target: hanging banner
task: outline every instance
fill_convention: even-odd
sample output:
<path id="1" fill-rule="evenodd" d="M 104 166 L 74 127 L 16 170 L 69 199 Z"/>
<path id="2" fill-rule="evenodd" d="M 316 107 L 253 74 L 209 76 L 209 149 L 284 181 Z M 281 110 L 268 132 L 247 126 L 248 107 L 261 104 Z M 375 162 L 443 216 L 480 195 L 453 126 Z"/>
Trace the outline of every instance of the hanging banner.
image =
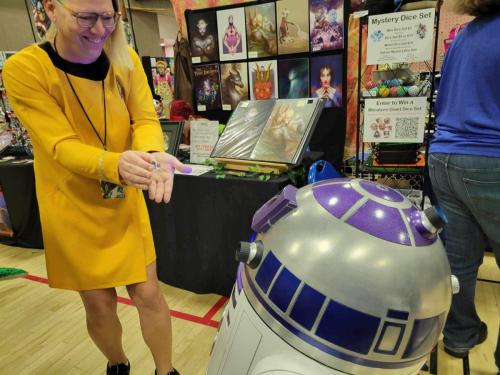
<path id="1" fill-rule="evenodd" d="M 379 15 L 369 17 L 368 28 L 367 64 L 372 65 L 376 64 L 407 63 L 427 61 L 432 59 L 433 36 L 434 32 L 435 8 Z"/>
<path id="2" fill-rule="evenodd" d="M 363 141 L 381 143 L 388 142 L 411 143 L 422 143 L 424 138 L 425 122 L 427 111 L 427 97 L 413 97 L 415 98 L 369 99 L 365 99 L 364 118 L 364 126 Z"/>

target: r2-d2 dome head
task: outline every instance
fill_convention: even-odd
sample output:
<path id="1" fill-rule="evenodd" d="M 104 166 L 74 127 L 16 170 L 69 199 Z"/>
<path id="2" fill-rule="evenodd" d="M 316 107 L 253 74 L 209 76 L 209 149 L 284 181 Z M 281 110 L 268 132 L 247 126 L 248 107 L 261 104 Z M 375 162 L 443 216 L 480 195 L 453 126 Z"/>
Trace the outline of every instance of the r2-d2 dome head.
<path id="1" fill-rule="evenodd" d="M 299 189 L 289 186 L 257 211 L 251 224 L 257 236 L 249 243 L 242 243 L 237 256 L 244 264 L 240 265 L 235 293 L 242 290 L 252 308 L 269 329 L 297 351 L 330 369 L 351 374 L 410 374 L 418 372 L 438 340 L 450 306 L 452 295 L 450 269 L 443 246 L 437 236 L 437 230 L 444 223 L 434 209 L 421 212 L 409 200 L 393 189 L 369 181 L 356 179 L 332 179 Z"/>

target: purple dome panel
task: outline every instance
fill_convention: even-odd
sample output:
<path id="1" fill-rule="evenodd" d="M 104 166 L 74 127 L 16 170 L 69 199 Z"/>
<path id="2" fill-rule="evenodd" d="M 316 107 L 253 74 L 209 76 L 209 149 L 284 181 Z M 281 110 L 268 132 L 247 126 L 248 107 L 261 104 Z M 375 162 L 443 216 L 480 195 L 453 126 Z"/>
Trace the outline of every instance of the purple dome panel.
<path id="1" fill-rule="evenodd" d="M 409 236 L 403 219 L 398 209 L 383 205 L 371 200 L 369 200 L 354 213 L 347 221 L 347 223 L 361 230 L 378 238 L 403 245 L 410 246 L 411 244 Z"/>
<path id="2" fill-rule="evenodd" d="M 353 178 L 343 177 L 341 178 L 336 178 L 324 180 L 316 182 L 311 186 L 314 188 L 320 186 L 335 184 L 342 183 L 349 183 L 352 179 Z"/>
<path id="3" fill-rule="evenodd" d="M 388 201 L 395 202 L 402 202 L 405 197 L 398 192 L 391 188 L 369 181 L 360 181 L 359 183 L 362 188 L 369 193 L 377 197 Z"/>
<path id="4" fill-rule="evenodd" d="M 418 211 L 415 207 L 411 207 L 411 208 L 403 210 L 406 220 L 410 223 L 410 227 L 412 231 L 415 240 L 415 244 L 417 247 L 424 246 L 428 246 L 432 244 L 437 240 L 437 236 L 434 236 L 434 237 L 430 239 L 425 237 L 421 235 L 416 228 L 416 223 L 412 221 L 411 217 L 417 217 L 420 215 L 413 215 L 413 213 L 417 213 Z"/>
<path id="5" fill-rule="evenodd" d="M 346 181 L 346 183 L 328 184 L 320 184 L 313 186 L 313 193 L 317 202 L 331 214 L 336 217 L 339 218 L 349 210 L 358 200 L 362 198 L 362 195 L 355 191 L 352 187 L 350 183 Z"/>

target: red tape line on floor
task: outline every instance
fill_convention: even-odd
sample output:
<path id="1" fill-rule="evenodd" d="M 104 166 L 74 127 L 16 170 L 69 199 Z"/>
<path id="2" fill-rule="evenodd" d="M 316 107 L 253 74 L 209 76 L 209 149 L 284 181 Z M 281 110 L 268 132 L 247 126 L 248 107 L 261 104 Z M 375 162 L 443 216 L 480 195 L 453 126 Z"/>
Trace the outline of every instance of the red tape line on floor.
<path id="1" fill-rule="evenodd" d="M 205 316 L 201 317 L 186 313 L 174 310 L 170 310 L 170 312 L 172 317 L 215 328 L 219 327 L 219 322 L 212 319 L 219 309 L 224 305 L 227 300 L 227 297 L 221 297 Z M 33 281 L 44 284 L 48 284 L 48 279 L 28 274 L 23 278 Z M 131 299 L 119 296 L 117 299 L 119 303 L 134 306 L 133 302 Z"/>

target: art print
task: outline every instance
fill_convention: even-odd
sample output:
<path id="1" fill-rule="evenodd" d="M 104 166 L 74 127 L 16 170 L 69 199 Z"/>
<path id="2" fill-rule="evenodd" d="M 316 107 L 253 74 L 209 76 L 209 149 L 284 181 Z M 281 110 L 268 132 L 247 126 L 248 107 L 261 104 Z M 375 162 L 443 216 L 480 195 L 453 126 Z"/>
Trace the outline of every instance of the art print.
<path id="1" fill-rule="evenodd" d="M 310 0 L 310 39 L 311 51 L 315 52 L 342 49 L 344 44 L 344 8 L 342 0 Z"/>
<path id="2" fill-rule="evenodd" d="M 206 12 L 196 12 L 188 13 L 187 18 L 189 37 L 193 62 L 194 63 L 215 61 L 218 57 L 218 45 L 217 36 L 216 15 L 214 11 L 208 11 Z"/>
<path id="3" fill-rule="evenodd" d="M 217 11 L 218 36 L 220 61 L 238 60 L 247 58 L 247 49 L 246 32 L 244 7 Z"/>
<path id="4" fill-rule="evenodd" d="M 194 66 L 193 70 L 195 95 L 197 110 L 200 111 L 212 110 L 221 108 L 220 83 L 219 71 L 218 64 L 209 64 L 207 65 Z"/>
<path id="5" fill-rule="evenodd" d="M 245 100 L 249 100 L 248 70 L 248 63 L 227 63 L 220 65 L 221 69 L 221 92 L 223 109 L 231 110 L 236 108 L 239 102 Z"/>
<path id="6" fill-rule="evenodd" d="M 245 7 L 248 50 L 248 58 L 253 58 L 273 56 L 277 54 L 276 18 L 275 3 L 267 3 L 263 4 Z"/>
<path id="7" fill-rule="evenodd" d="M 342 89 L 343 71 L 343 55 L 334 55 L 332 56 L 326 56 L 316 57 L 311 59 L 310 73 L 311 91 L 310 90 L 311 97 L 317 97 L 325 100 L 325 108 L 334 107 L 342 107 L 343 105 Z"/>
<path id="8" fill-rule="evenodd" d="M 269 60 L 267 61 L 249 62 L 250 76 L 250 98 L 253 100 L 262 100 L 278 98 L 278 87 L 277 64 L 277 60 Z"/>
<path id="9" fill-rule="evenodd" d="M 308 0 L 282 0 L 277 2 L 276 3 L 276 7 L 278 23 L 278 54 L 285 54 L 309 52 L 308 15 Z"/>
<path id="10" fill-rule="evenodd" d="M 279 91 L 279 98 L 293 99 L 294 98 L 304 98 L 309 97 L 309 60 L 306 58 L 299 58 L 301 59 L 280 60 L 278 63 Z"/>

